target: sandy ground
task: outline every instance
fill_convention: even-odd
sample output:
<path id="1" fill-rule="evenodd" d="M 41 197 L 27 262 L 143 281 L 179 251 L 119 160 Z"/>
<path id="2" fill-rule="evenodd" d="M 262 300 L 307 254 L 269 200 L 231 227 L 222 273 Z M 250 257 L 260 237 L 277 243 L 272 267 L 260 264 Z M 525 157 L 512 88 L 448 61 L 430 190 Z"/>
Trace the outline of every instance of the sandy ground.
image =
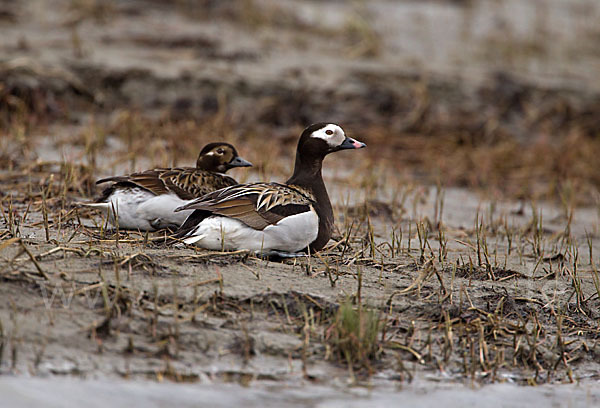
<path id="1" fill-rule="evenodd" d="M 313 406 L 384 406 L 397 398 L 425 405 L 446 401 L 487 406 L 551 403 L 590 406 L 598 405 L 600 279 L 597 270 L 600 212 L 591 200 L 575 207 L 575 198 L 547 201 L 451 186 L 438 188 L 396 162 L 412 155 L 397 149 L 398 132 L 427 132 L 413 126 L 427 115 L 411 105 L 425 79 L 431 108 L 441 120 L 457 112 L 479 112 L 510 89 L 526 89 L 540 101 L 561 99 L 571 114 L 597 100 L 600 54 L 594 44 L 600 7 L 593 1 L 564 2 L 547 0 L 536 6 L 509 1 L 376 2 L 348 5 L 338 2 L 180 2 L 169 8 L 157 2 L 35 1 L 24 4 L 2 3 L 3 81 L 27 107 L 22 110 L 10 97 L 2 107 L 9 114 L 2 140 L 0 266 L 0 391 L 11 405 L 65 405 L 112 390 L 109 402 L 122 405 L 146 395 L 151 407 L 176 401 L 185 406 L 201 399 L 231 404 Z M 258 165 L 252 171 L 236 170 L 238 180 L 284 180 L 292 164 L 294 143 L 302 123 L 324 119 L 339 121 L 352 136 L 368 141 L 370 149 L 328 157 L 324 174 L 335 209 L 338 230 L 326 251 L 316 257 L 276 262 L 241 253 L 221 253 L 165 246 L 162 232 L 147 235 L 106 230 L 101 215 L 78 209 L 74 203 L 94 196 L 94 178 L 161 165 L 193 163 L 195 152 L 188 148 L 220 137 L 235 142 L 244 156 Z M 372 349 L 349 364 L 336 341 L 340 306 L 347 302 L 372 312 L 379 324 Z M 502 123 L 523 143 L 536 123 L 528 114 L 509 112 Z M 365 132 L 372 128 L 387 129 L 383 134 Z M 362 339 L 353 349 L 369 348 Z M 22 118 L 32 114 L 34 125 Z"/>

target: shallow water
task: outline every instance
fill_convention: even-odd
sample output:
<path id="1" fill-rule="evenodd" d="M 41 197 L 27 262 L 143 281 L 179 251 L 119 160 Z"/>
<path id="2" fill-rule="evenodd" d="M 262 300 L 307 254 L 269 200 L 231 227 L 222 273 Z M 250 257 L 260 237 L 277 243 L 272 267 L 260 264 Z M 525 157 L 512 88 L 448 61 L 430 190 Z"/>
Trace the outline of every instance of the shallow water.
<path id="1" fill-rule="evenodd" d="M 321 408 L 348 407 L 358 408 L 396 406 L 400 403 L 404 406 L 439 407 L 441 403 L 447 408 L 474 406 L 479 408 L 492 407 L 597 407 L 600 403 L 600 384 L 525 387 L 509 384 L 497 384 L 474 388 L 459 384 L 442 384 L 422 383 L 405 385 L 400 388 L 374 391 L 360 387 L 349 388 L 345 387 L 335 388 L 310 385 L 299 387 L 284 387 L 280 385 L 253 387 L 244 387 L 232 384 L 182 384 L 135 381 L 85 380 L 70 378 L 44 378 L 10 377 L 0 377 L 0 407 L 40 407 L 84 406 L 88 408 L 114 406 L 143 407 L 164 407 L 168 406 L 189 407 L 209 404 L 213 407 L 239 406 L 268 408 L 273 407 L 317 407 Z"/>

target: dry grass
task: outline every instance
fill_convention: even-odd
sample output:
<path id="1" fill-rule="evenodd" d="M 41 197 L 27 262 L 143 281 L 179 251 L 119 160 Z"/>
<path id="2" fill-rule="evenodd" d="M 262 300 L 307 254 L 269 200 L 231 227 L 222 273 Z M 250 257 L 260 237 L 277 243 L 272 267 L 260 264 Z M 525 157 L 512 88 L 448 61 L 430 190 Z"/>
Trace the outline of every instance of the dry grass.
<path id="1" fill-rule="evenodd" d="M 357 132 L 366 135 L 373 146 L 369 153 L 398 170 L 407 172 L 430 184 L 441 184 L 447 186 L 462 186 L 483 190 L 492 196 L 528 200 L 558 200 L 569 205 L 597 204 L 600 182 L 594 159 L 600 152 L 600 144 L 597 137 L 600 124 L 594 117 L 599 110 L 597 101 L 585 107 L 570 105 L 566 97 L 524 89 L 515 84 L 513 90 L 502 90 L 501 84 L 488 97 L 498 101 L 485 112 L 465 112 L 453 107 L 454 112 L 441 112 L 439 105 L 432 102 L 431 88 L 417 88 L 413 95 L 417 98 L 410 112 L 403 114 L 407 119 L 399 124 L 400 130 L 390 132 L 390 127 L 368 126 Z"/>
<path id="2" fill-rule="evenodd" d="M 413 376 L 407 366 L 488 382 L 509 378 L 531 384 L 579 379 L 579 371 L 592 364 L 598 337 L 599 278 L 593 259 L 583 260 L 574 238 L 567 229 L 560 235 L 546 233 L 541 216 L 522 227 L 504 230 L 487 223 L 488 215 L 477 216 L 472 230 L 459 234 L 466 246 L 448 246 L 447 240 L 455 240 L 458 232 L 445 228 L 443 234 L 425 220 L 395 220 L 400 231 L 384 238 L 370 224 L 370 215 L 355 219 L 339 240 L 317 258 L 299 261 L 307 279 L 323 278 L 322 285 L 350 287 L 358 308 L 340 298 L 338 306 L 302 293 L 253 295 L 243 300 L 225 295 L 234 283 L 217 271 L 217 277 L 193 282 L 194 294 L 187 293 L 172 272 L 174 262 L 203 262 L 227 268 L 240 262 L 260 281 L 265 262 L 245 254 L 185 253 L 165 257 L 152 243 L 163 241 L 162 233 L 151 234 L 151 238 L 134 233 L 108 233 L 101 228 L 71 227 L 68 234 L 55 234 L 57 212 L 50 211 L 51 239 L 43 251 L 29 249 L 35 241 L 14 238 L 3 241 L 2 253 L 13 247 L 22 249 L 4 258 L 5 271 L 0 278 L 8 284 L 45 280 L 48 293 L 65 286 L 73 296 L 88 299 L 91 292 L 99 302 L 98 317 L 90 327 L 90 337 L 104 353 L 104 344 L 113 344 L 132 322 L 147 329 L 136 331 L 128 347 L 129 353 L 163 358 L 167 362 L 176 362 L 194 347 L 177 333 L 190 329 L 194 322 L 217 318 L 229 319 L 233 314 L 250 319 L 232 341 L 230 348 L 249 362 L 257 353 L 253 331 L 262 314 L 274 313 L 276 330 L 284 333 L 297 333 L 303 344 L 297 357 L 303 361 L 306 377 L 310 377 L 311 363 L 329 355 L 347 365 L 358 378 L 383 368 L 396 368 L 405 379 Z M 94 280 L 77 278 L 82 272 L 52 268 L 58 258 L 67 265 L 76 259 L 105 265 Z M 162 289 L 139 289 L 134 283 L 135 275 L 163 281 Z M 160 374 L 178 382 L 195 378 L 171 368 Z M 382 305 L 376 302 L 390 278 L 397 288 Z M 18 218 L 5 213 L 8 236 L 18 235 Z M 149 335 L 156 344 L 151 353 L 140 335 Z M 212 295 L 198 296 L 204 286 L 217 288 Z M 517 270 L 506 269 L 507 258 L 523 266 Z M 551 282 L 555 292 L 547 291 L 546 282 Z M 164 282 L 172 281 L 172 289 L 165 289 Z M 331 351 L 318 347 L 322 344 L 330 345 Z M 54 297 L 55 302 L 65 301 L 63 297 Z M 7 339 L 14 349 L 19 344 Z M 591 262 L 593 273 L 586 271 Z M 591 236 L 588 246 L 594 248 Z"/>

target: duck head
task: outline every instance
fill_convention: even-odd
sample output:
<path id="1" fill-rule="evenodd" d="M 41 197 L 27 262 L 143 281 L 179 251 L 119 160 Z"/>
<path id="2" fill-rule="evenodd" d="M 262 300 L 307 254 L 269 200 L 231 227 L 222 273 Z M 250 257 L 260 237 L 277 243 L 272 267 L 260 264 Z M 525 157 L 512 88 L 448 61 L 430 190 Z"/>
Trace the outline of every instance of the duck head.
<path id="1" fill-rule="evenodd" d="M 301 155 L 307 157 L 319 158 L 321 159 L 330 153 L 342 150 L 351 149 L 358 149 L 366 147 L 366 144 L 346 136 L 344 131 L 339 125 L 331 123 L 318 123 L 309 126 L 304 130 L 300 138 L 297 151 Z"/>
<path id="2" fill-rule="evenodd" d="M 196 167 L 200 169 L 208 171 L 224 173 L 228 170 L 235 167 L 251 167 L 252 163 L 240 157 L 236 149 L 230 144 L 222 142 L 208 144 L 203 148 L 198 157 Z"/>

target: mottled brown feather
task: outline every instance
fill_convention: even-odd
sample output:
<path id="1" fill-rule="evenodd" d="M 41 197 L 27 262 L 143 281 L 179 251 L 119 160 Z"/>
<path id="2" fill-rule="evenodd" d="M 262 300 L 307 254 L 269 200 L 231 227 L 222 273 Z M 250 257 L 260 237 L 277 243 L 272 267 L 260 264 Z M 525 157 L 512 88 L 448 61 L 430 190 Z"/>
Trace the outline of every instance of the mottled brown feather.
<path id="1" fill-rule="evenodd" d="M 137 186 L 151 192 L 156 195 L 174 193 L 182 199 L 187 200 L 193 199 L 219 189 L 235 185 L 238 183 L 234 179 L 225 175 L 189 167 L 181 168 L 160 168 L 132 174 L 127 176 L 119 176 L 102 179 L 97 181 L 97 185 L 108 182 L 116 183 L 109 188 L 110 192 L 105 191 L 104 195 L 112 193 L 116 187 Z"/>
<path id="2" fill-rule="evenodd" d="M 312 195 L 306 189 L 298 189 L 293 186 L 288 186 L 277 183 L 253 183 L 234 186 L 213 192 L 182 206 L 179 210 L 188 209 L 194 209 L 206 211 L 211 214 L 221 215 L 236 219 L 257 230 L 262 230 L 268 226 L 275 224 L 287 216 L 310 211 L 314 202 Z"/>

